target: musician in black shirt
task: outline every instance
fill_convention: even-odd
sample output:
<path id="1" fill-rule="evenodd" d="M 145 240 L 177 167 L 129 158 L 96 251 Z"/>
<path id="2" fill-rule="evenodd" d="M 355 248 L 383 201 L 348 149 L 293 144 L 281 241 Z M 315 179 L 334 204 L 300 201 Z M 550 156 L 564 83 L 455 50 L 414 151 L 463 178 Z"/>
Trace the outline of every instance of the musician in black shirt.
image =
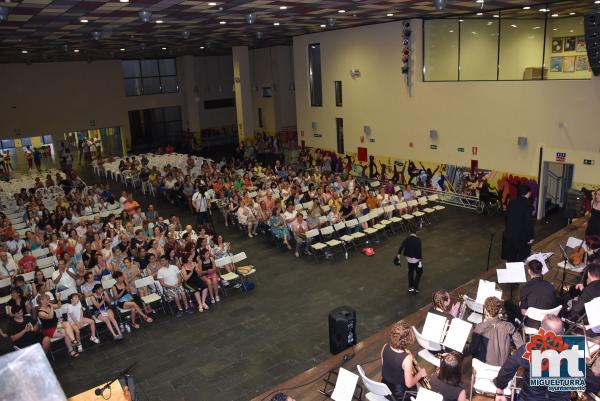
<path id="1" fill-rule="evenodd" d="M 448 353 L 441 359 L 439 371 L 430 377 L 431 390 L 442 395 L 444 401 L 466 401 L 467 399 L 465 390 L 461 385 L 462 363 L 460 355 L 455 352 Z"/>
<path id="2" fill-rule="evenodd" d="M 532 307 L 545 310 L 558 306 L 553 285 L 543 279 L 542 272 L 543 266 L 541 262 L 537 260 L 532 260 L 527 265 L 527 269 L 530 280 L 524 284 L 520 291 L 520 307 L 522 315 L 525 316 L 528 308 Z M 539 328 L 539 323 L 527 318 L 525 323 L 528 327 Z"/>
<path id="3" fill-rule="evenodd" d="M 422 248 L 421 239 L 416 234 L 416 229 L 412 226 L 410 235 L 405 238 L 398 250 L 397 255 L 398 260 L 400 260 L 401 255 L 404 255 L 407 261 L 408 267 L 408 280 L 409 292 L 415 294 L 420 292 L 419 285 L 420 280 L 423 273 L 422 258 Z"/>
<path id="4" fill-rule="evenodd" d="M 525 185 L 519 185 L 518 190 L 518 197 L 509 202 L 506 212 L 506 219 L 502 242 L 502 258 L 508 262 L 515 262 L 522 261 L 529 256 L 534 238 L 534 226 L 533 205 L 532 205 L 530 188 Z"/>
<path id="5" fill-rule="evenodd" d="M 580 317 L 585 311 L 585 303 L 589 302 L 598 297 L 600 297 L 600 263 L 593 263 L 587 267 L 587 284 L 576 301 L 570 300 L 567 305 L 571 306 L 569 313 L 569 319 L 574 321 L 580 318 Z M 588 324 L 587 319 L 583 324 Z"/>

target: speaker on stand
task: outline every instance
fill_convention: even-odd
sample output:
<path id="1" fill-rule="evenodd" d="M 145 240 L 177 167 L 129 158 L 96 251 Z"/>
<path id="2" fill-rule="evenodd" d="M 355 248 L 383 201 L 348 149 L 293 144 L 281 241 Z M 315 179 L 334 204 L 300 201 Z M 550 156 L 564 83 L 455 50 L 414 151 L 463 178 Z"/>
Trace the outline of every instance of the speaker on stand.
<path id="1" fill-rule="evenodd" d="M 584 212 L 583 208 L 584 196 L 582 192 L 570 189 L 567 194 L 565 209 L 565 216 L 570 220 L 574 218 L 583 216 Z"/>
<path id="2" fill-rule="evenodd" d="M 356 328 L 356 311 L 350 307 L 346 306 L 342 306 L 332 310 L 329 314 L 329 332 L 330 352 L 335 355 L 349 348 L 357 343 Z"/>
<path id="3" fill-rule="evenodd" d="M 585 39 L 589 63 L 594 76 L 600 75 L 600 10 L 595 10 L 597 11 L 589 13 L 584 16 Z"/>

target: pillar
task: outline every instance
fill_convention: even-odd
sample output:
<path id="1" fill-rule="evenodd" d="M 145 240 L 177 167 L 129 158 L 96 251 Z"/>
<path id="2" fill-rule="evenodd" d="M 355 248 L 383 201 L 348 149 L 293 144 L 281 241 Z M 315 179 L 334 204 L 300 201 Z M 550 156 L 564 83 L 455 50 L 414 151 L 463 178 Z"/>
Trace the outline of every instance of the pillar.
<path id="1" fill-rule="evenodd" d="M 237 46 L 232 48 L 234 81 L 238 136 L 240 141 L 254 136 L 253 108 L 252 103 L 252 90 L 250 76 L 250 66 L 248 48 L 247 46 Z"/>

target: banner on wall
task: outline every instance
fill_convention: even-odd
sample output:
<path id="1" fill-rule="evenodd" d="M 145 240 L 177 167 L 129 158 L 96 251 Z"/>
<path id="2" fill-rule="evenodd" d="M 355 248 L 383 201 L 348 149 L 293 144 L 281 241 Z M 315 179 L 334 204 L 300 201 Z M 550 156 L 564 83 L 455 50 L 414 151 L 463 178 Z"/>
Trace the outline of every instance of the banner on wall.
<path id="1" fill-rule="evenodd" d="M 566 160 L 566 153 L 562 152 L 557 152 L 556 155 L 556 161 L 559 162 L 565 162 Z"/>
<path id="2" fill-rule="evenodd" d="M 363 147 L 358 147 L 357 156 L 358 161 L 361 162 L 366 162 L 368 158 L 367 148 Z"/>

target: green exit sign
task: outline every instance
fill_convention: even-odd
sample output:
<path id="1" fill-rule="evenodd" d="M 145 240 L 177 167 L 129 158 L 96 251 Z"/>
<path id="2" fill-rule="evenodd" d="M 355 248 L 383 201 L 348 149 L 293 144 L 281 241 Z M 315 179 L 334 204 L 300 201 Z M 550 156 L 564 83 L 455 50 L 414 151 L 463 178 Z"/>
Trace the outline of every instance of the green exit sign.
<path id="1" fill-rule="evenodd" d="M 594 160 L 588 159 L 584 159 L 584 165 L 594 165 Z"/>
<path id="2" fill-rule="evenodd" d="M 437 149 L 437 145 L 432 145 L 434 144 L 430 145 L 430 149 L 436 150 Z"/>

